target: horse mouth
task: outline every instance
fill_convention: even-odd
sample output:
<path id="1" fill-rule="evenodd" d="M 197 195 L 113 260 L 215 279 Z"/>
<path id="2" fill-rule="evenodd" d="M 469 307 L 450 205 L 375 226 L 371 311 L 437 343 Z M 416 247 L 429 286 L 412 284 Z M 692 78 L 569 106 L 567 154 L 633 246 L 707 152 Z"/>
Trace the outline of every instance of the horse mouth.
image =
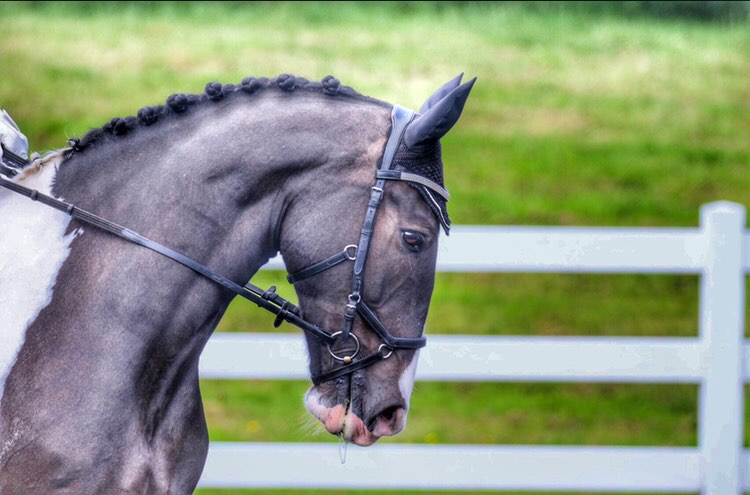
<path id="1" fill-rule="evenodd" d="M 395 435 L 403 429 L 403 421 L 399 421 L 392 429 L 384 429 L 376 422 L 369 425 L 347 407 L 341 404 L 330 407 L 324 405 L 321 401 L 320 392 L 314 387 L 307 392 L 305 399 L 305 406 L 311 414 L 320 421 L 328 432 L 358 446 L 369 446 L 373 444 L 383 436 Z"/>

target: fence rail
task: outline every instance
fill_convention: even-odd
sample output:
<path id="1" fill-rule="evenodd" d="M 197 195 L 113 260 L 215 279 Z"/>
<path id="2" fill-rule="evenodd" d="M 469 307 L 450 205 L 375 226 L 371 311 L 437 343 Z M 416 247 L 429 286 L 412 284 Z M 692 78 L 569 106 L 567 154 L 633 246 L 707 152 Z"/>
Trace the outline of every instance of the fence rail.
<path id="1" fill-rule="evenodd" d="M 699 331 L 698 338 L 651 338 L 460 336 L 430 335 L 429 346 L 421 351 L 417 380 L 447 381 L 644 382 L 699 384 L 698 448 L 638 447 L 588 447 L 437 445 L 380 445 L 370 449 L 350 449 L 346 465 L 340 465 L 335 448 L 329 444 L 212 443 L 200 486 L 223 487 L 266 487 L 519 490 L 669 491 L 700 492 L 704 495 L 737 495 L 750 488 L 750 452 L 742 449 L 743 431 L 744 383 L 750 381 L 750 343 L 744 341 L 744 278 L 750 267 L 750 235 L 746 232 L 744 207 L 723 201 L 702 207 L 700 229 L 638 228 L 456 228 L 443 245 L 438 260 L 438 270 L 473 272 L 687 273 L 701 276 Z M 301 336 L 284 334 L 217 334 L 210 340 L 200 362 L 202 378 L 307 379 L 306 357 Z M 269 266 L 280 267 L 276 259 Z"/>
<path id="2" fill-rule="evenodd" d="M 420 351 L 417 379 L 430 381 L 599 382 L 668 383 L 699 383 L 704 373 L 704 358 L 701 345 L 695 338 L 640 338 L 471 336 L 429 335 L 429 346 Z M 304 337 L 294 334 L 218 334 L 209 341 L 201 360 L 201 377 L 211 379 L 309 379 Z"/>

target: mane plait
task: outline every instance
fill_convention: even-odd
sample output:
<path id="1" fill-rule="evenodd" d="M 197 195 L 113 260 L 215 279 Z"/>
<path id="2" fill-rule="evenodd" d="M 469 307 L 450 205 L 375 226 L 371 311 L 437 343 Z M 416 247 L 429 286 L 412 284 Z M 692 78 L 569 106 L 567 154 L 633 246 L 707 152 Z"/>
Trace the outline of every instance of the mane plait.
<path id="1" fill-rule="evenodd" d="M 239 85 L 210 82 L 206 85 L 202 94 L 174 94 L 169 96 L 164 105 L 142 107 L 136 115 L 123 118 L 116 117 L 100 128 L 92 129 L 81 138 L 73 138 L 68 141 L 72 152 L 80 152 L 109 136 L 122 136 L 139 127 L 152 126 L 163 118 L 187 112 L 190 107 L 208 102 L 218 102 L 229 98 L 236 94 L 252 95 L 260 91 L 276 89 L 285 92 L 292 92 L 300 90 L 330 96 L 341 96 L 368 99 L 349 87 L 341 85 L 339 80 L 329 74 L 319 82 L 288 74 L 282 74 L 275 78 L 245 77 Z"/>

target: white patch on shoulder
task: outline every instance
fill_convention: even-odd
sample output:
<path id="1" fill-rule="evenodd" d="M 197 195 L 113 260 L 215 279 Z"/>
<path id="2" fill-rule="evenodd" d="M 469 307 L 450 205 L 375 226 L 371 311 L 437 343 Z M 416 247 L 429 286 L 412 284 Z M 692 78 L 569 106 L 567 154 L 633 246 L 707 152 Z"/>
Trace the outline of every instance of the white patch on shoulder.
<path id="1" fill-rule="evenodd" d="M 410 402 L 410 397 L 412 393 L 419 356 L 419 350 L 417 350 L 414 355 L 409 365 L 407 366 L 399 379 L 399 388 L 405 403 L 407 412 L 408 411 Z"/>
<path id="2" fill-rule="evenodd" d="M 70 245 L 77 232 L 65 235 L 71 216 L 38 203 L 4 188 L 0 188 L 0 323 L 0 401 L 2 397 L 6 378 L 24 341 L 26 331 L 40 313 L 52 300 L 52 290 L 61 266 L 70 253 Z M 49 195 L 63 155 L 56 153 L 39 160 L 16 178 L 16 182 Z"/>

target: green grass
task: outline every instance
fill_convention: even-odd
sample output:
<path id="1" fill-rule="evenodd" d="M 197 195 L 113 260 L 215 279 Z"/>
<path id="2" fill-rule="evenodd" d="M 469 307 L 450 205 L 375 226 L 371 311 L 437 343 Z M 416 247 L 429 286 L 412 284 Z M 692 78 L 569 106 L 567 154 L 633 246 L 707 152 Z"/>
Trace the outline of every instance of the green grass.
<path id="1" fill-rule="evenodd" d="M 538 335 L 666 336 L 698 336 L 698 278 L 694 276 L 554 274 L 472 274 L 438 273 L 427 324 L 428 333 Z M 295 327 L 283 326 L 279 329 L 272 328 L 273 316 L 260 311 L 250 302 L 238 298 L 233 303 L 218 327 L 218 331 L 247 331 L 248 327 L 260 332 L 297 331 Z M 277 284 L 280 294 L 295 301 L 294 293 L 285 281 L 283 273 L 276 271 L 262 271 L 252 281 L 263 287 Z"/>
<path id="2" fill-rule="evenodd" d="M 687 385 L 535 384 L 483 383 L 462 383 L 456 384 L 421 382 L 415 387 L 408 428 L 397 437 L 381 439 L 381 443 L 543 444 L 568 445 L 585 443 L 590 445 L 655 446 L 696 446 L 697 386 Z M 217 441 L 285 441 L 289 442 L 324 441 L 335 443 L 336 439 L 323 431 L 304 409 L 301 398 L 309 385 L 303 382 L 231 381 L 203 381 L 204 401 L 207 414 L 215 420 L 211 422 L 211 437 Z"/>
<path id="3" fill-rule="evenodd" d="M 696 226 L 700 204 L 722 198 L 750 205 L 750 32 L 747 23 L 720 25 L 590 14 L 577 9 L 532 9 L 519 5 L 476 4 L 439 6 L 427 3 L 321 4 L 38 4 L 0 3 L 0 101 L 27 133 L 34 149 L 54 148 L 115 116 L 134 115 L 140 106 L 162 102 L 173 92 L 200 92 L 207 81 L 237 82 L 244 77 L 291 72 L 315 79 L 331 73 L 364 94 L 418 108 L 430 92 L 461 71 L 479 78 L 460 122 L 444 141 L 447 184 L 453 195 L 449 208 L 455 224 Z M 681 385 L 551 384 L 454 384 L 418 383 L 408 429 L 392 442 L 695 446 L 697 387 Z M 479 334 L 697 336 L 697 277 L 682 276 L 616 275 L 439 274 L 427 332 Z M 301 403 L 307 384 L 300 382 L 204 381 L 203 389 L 212 440 L 332 441 L 313 426 Z M 271 331 L 271 319 L 240 300 L 232 305 L 219 331 Z M 293 294 L 277 271 L 258 274 L 257 285 L 279 284 L 284 295 Z M 319 493 L 323 492 L 200 490 L 200 494 Z"/>

